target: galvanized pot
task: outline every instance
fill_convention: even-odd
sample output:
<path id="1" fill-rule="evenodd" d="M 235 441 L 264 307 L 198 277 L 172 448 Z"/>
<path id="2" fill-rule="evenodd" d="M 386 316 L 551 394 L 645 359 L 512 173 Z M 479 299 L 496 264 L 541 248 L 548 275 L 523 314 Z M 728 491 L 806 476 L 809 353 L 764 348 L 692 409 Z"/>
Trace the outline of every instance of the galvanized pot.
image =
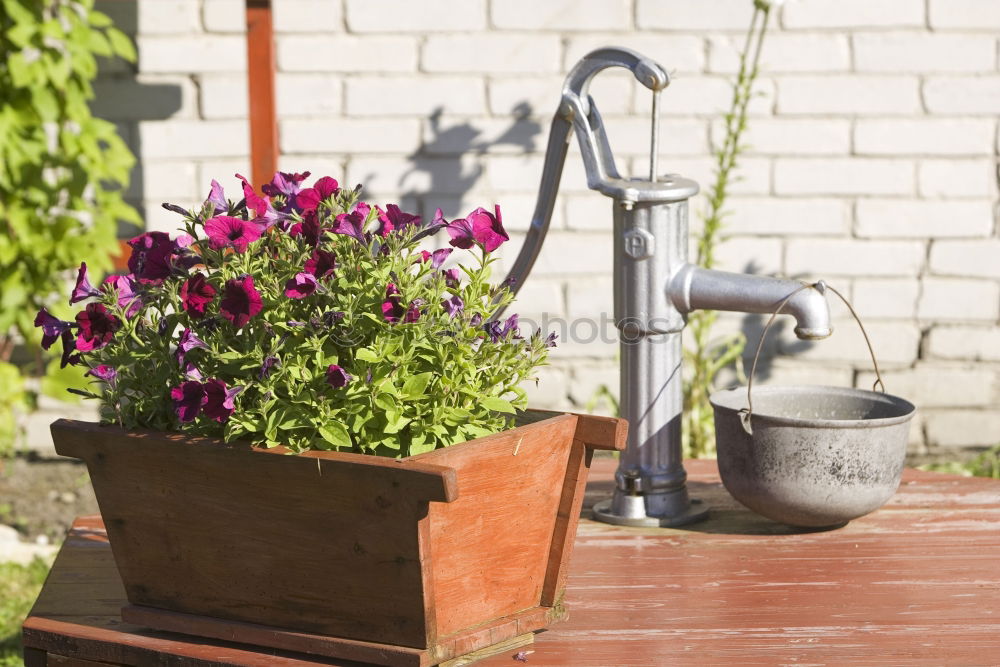
<path id="1" fill-rule="evenodd" d="M 780 303 L 764 329 L 753 363 L 746 390 L 736 389 L 716 393 L 709 398 L 714 410 L 718 463 L 722 482 L 733 497 L 752 510 L 768 518 L 790 525 L 805 527 L 833 527 L 869 513 L 882 506 L 897 490 L 905 461 L 909 428 L 916 407 L 906 400 L 886 393 L 872 346 L 860 319 L 849 302 L 836 290 L 821 281 L 792 292 Z M 861 329 L 870 350 L 880 392 L 857 389 L 816 386 L 770 386 L 753 390 L 753 379 L 763 340 L 775 318 L 794 295 L 808 288 L 833 292 L 845 303 Z"/>
<path id="2" fill-rule="evenodd" d="M 716 393 L 709 399 L 714 407 L 719 469 L 723 483 L 732 496 L 750 509 L 766 517 L 792 526 L 823 527 L 840 525 L 880 508 L 896 492 L 905 462 L 909 425 L 916 408 L 903 398 L 867 390 L 817 386 L 768 386 L 755 390 L 751 433 L 744 428 L 743 417 L 747 408 L 747 394 L 742 388 Z"/>

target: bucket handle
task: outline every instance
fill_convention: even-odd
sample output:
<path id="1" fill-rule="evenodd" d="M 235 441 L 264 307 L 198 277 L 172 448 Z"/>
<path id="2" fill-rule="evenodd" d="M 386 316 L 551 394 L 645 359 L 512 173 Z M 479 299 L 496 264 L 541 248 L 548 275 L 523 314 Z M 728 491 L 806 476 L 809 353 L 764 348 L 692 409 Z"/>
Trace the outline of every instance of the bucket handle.
<path id="1" fill-rule="evenodd" d="M 826 290 L 830 290 L 843 301 L 859 326 L 866 342 L 873 364 L 876 376 L 873 386 L 873 391 L 880 389 L 882 393 L 887 393 L 870 339 L 860 318 L 850 302 L 836 289 L 821 280 L 814 283 L 804 284 L 784 298 L 770 317 L 763 331 L 754 356 L 751 372 L 748 378 L 747 395 L 747 407 L 739 411 L 741 423 L 747 434 L 753 435 L 751 420 L 753 410 L 751 391 L 756 368 L 765 338 L 775 319 L 780 313 L 793 296 L 804 290 L 812 288 L 823 294 Z"/>

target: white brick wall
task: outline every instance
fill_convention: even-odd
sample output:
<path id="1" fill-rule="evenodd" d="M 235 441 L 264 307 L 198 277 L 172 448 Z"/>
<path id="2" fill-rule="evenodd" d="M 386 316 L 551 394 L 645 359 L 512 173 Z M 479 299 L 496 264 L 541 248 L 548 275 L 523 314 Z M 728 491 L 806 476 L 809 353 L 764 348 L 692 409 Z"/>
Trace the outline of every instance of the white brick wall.
<path id="1" fill-rule="evenodd" d="M 726 236 L 717 256 L 723 268 L 827 279 L 851 296 L 873 338 L 890 390 L 917 401 L 923 420 L 914 430 L 914 452 L 1000 442 L 1000 233 L 997 228 L 1000 91 L 1000 1 L 990 0 L 797 0 L 773 16 L 761 60 L 760 95 L 754 98 L 738 180 L 732 182 Z M 673 73 L 673 82 L 662 95 L 661 169 L 696 179 L 707 189 L 714 170 L 711 145 L 718 140 L 753 0 L 273 0 L 282 167 L 330 174 L 347 184 L 365 180 L 367 197 L 396 198 L 428 215 L 438 205 L 454 213 L 498 201 L 514 238 L 502 261 L 509 267 L 533 209 L 548 131 L 565 73 L 583 54 L 614 43 L 651 55 Z M 211 177 L 236 192 L 233 173 L 249 171 L 243 0 L 138 0 L 134 18 L 116 0 L 98 0 L 139 41 L 138 67 L 107 66 L 97 86 L 97 114 L 116 121 L 142 160 L 129 196 L 146 207 L 149 227 L 170 229 L 177 219 L 158 208 L 163 200 L 191 206 L 204 198 Z M 521 309 L 532 317 L 598 318 L 611 309 L 611 202 L 588 190 L 575 140 L 569 153 L 548 243 L 524 292 Z M 867 387 L 870 367 L 865 344 L 843 308 L 832 303 L 838 331 L 830 340 L 805 346 L 784 329 L 772 381 L 814 380 Z M 535 396 L 539 406 L 583 407 L 602 384 L 618 393 L 614 342 L 562 340 Z M 604 115 L 620 170 L 646 173 L 650 94 L 626 72 L 609 70 L 598 77 L 590 91 Z M 690 227 L 698 230 L 704 195 L 692 201 Z M 722 319 L 726 330 L 742 326 L 740 315 Z"/>

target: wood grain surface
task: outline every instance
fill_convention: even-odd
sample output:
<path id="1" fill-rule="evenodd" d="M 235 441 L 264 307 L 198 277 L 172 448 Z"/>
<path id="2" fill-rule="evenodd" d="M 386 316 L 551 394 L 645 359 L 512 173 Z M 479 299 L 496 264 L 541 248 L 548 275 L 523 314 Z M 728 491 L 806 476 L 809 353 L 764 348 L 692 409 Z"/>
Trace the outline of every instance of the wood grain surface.
<path id="1" fill-rule="evenodd" d="M 906 470 L 900 490 L 884 508 L 836 530 L 804 533 L 756 516 L 733 501 L 720 485 L 713 461 L 686 461 L 691 493 L 713 507 L 709 520 L 683 529 L 625 528 L 581 520 L 566 590 L 570 619 L 538 635 L 526 654 L 528 666 L 627 667 L 678 665 L 998 665 L 1000 657 L 1000 482 Z M 120 664 L 251 665 L 357 664 L 285 653 L 259 654 L 244 646 L 148 631 L 121 623 L 118 613 L 125 596 L 98 519 L 81 520 L 67 541 L 25 627 L 25 646 L 76 658 Z M 594 459 L 585 507 L 610 494 L 615 461 Z M 511 651 L 476 663 L 485 667 L 518 665 Z"/>

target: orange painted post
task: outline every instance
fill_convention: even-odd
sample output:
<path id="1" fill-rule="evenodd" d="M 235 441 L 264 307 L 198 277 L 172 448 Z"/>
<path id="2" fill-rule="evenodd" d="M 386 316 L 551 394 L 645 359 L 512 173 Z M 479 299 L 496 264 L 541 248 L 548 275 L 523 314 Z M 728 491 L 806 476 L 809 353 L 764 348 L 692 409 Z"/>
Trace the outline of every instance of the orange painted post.
<path id="1" fill-rule="evenodd" d="M 273 34 L 272 9 L 270 0 L 246 0 L 247 48 L 251 166 L 252 184 L 257 187 L 270 181 L 277 168 L 278 148 L 278 136 L 275 103 L 275 58 Z"/>

